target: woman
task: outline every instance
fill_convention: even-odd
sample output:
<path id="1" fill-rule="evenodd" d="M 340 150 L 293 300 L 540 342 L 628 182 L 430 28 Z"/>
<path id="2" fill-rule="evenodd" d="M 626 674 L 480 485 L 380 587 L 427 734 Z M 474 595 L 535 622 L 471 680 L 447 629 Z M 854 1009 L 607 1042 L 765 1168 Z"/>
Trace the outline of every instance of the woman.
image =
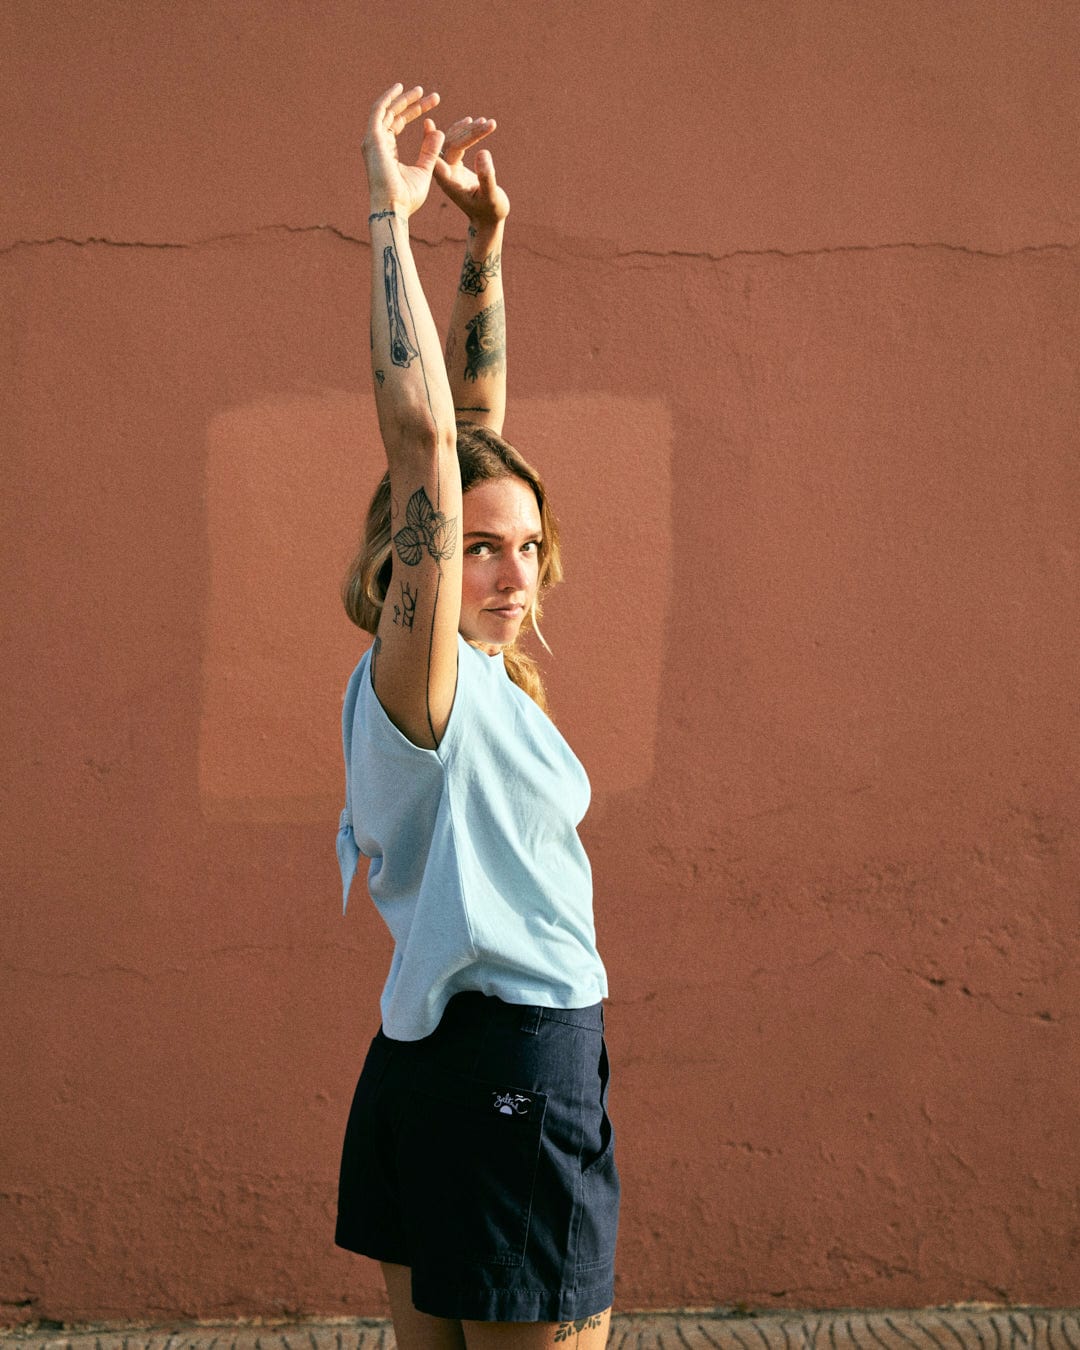
<path id="1" fill-rule="evenodd" d="M 462 154 L 494 129 L 494 121 L 463 119 L 443 135 L 428 116 L 439 96 L 397 84 L 375 102 L 363 147 L 371 200 L 373 377 L 388 470 L 369 511 L 363 544 L 345 585 L 346 608 L 376 639 L 349 681 L 343 715 L 347 795 L 338 842 L 346 895 L 361 852 L 369 858 L 368 887 L 396 942 L 382 1001 L 382 1026 L 367 1055 L 350 1114 L 343 1151 L 336 1242 L 381 1261 L 401 1350 L 531 1350 L 575 1338 L 585 1350 L 601 1350 L 608 1329 L 619 1191 L 609 1118 L 602 1010 L 607 978 L 594 944 L 589 865 L 576 832 L 590 795 L 584 771 L 545 713 L 539 673 L 515 643 L 523 628 L 536 625 L 542 591 L 561 576 L 555 523 L 538 476 L 500 436 L 506 394 L 500 261 L 507 202 L 486 149 L 469 172 Z M 468 244 L 444 359 L 411 253 L 407 221 L 426 199 L 432 176 L 469 217 Z M 425 118 L 417 163 L 398 162 L 396 136 L 417 117 Z"/>

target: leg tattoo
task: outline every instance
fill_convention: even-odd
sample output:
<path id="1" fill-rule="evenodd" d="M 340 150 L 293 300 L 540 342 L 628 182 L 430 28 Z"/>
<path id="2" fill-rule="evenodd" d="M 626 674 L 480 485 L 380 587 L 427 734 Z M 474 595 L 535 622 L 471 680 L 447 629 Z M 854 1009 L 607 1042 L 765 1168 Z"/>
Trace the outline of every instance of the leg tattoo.
<path id="1" fill-rule="evenodd" d="M 602 1322 L 602 1315 L 595 1314 L 583 1319 L 560 1323 L 554 1335 L 554 1342 L 560 1342 L 575 1337 L 583 1330 L 590 1330 L 598 1328 Z"/>

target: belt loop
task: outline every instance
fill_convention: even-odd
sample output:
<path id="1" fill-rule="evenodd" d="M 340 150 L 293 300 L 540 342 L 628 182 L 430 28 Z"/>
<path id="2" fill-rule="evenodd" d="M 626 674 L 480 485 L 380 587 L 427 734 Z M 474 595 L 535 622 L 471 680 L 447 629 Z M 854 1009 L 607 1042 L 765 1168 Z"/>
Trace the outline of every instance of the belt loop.
<path id="1" fill-rule="evenodd" d="M 520 1026 L 521 1032 L 534 1035 L 538 1033 L 540 1024 L 543 1018 L 544 1010 L 541 1006 L 524 1006 Z"/>

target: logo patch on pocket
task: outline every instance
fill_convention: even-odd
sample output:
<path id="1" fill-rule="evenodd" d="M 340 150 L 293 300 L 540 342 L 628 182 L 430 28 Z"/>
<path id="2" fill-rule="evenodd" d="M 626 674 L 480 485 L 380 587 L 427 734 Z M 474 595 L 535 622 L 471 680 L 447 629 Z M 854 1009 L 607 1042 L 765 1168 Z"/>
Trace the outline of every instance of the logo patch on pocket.
<path id="1" fill-rule="evenodd" d="M 507 1115 L 528 1116 L 533 1103 L 533 1098 L 525 1094 L 510 1091 L 503 1093 L 493 1092 L 493 1108 L 496 1112 Z"/>

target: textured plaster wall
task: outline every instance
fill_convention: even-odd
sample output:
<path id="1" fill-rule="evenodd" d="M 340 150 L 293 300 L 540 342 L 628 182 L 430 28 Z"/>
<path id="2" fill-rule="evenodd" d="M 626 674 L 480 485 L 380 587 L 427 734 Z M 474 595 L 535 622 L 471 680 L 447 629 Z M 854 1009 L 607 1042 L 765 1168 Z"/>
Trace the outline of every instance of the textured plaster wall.
<path id="1" fill-rule="evenodd" d="M 380 460 L 367 384 L 367 251 L 358 146 L 371 97 L 398 76 L 442 90 L 445 116 L 497 115 L 496 163 L 514 202 L 505 260 L 512 363 L 510 434 L 547 471 L 568 539 L 570 581 L 549 605 L 550 683 L 558 721 L 592 771 L 596 796 L 584 831 L 595 865 L 625 1191 L 619 1305 L 900 1306 L 972 1299 L 1071 1305 L 1080 1300 L 1080 1149 L 1078 743 L 1080 9 L 1064 0 L 494 3 L 472 12 L 429 4 L 7 1 L 0 9 L 4 165 L 0 206 L 5 721 L 0 1293 L 6 1321 L 382 1311 L 375 1270 L 330 1246 L 337 1149 L 357 1066 L 374 1023 L 389 946 L 362 894 L 343 921 L 332 841 L 340 801 L 339 696 L 362 643 L 340 613 L 335 589 Z M 419 260 L 441 318 L 448 314 L 464 235 L 455 211 L 433 200 L 417 222 Z"/>

